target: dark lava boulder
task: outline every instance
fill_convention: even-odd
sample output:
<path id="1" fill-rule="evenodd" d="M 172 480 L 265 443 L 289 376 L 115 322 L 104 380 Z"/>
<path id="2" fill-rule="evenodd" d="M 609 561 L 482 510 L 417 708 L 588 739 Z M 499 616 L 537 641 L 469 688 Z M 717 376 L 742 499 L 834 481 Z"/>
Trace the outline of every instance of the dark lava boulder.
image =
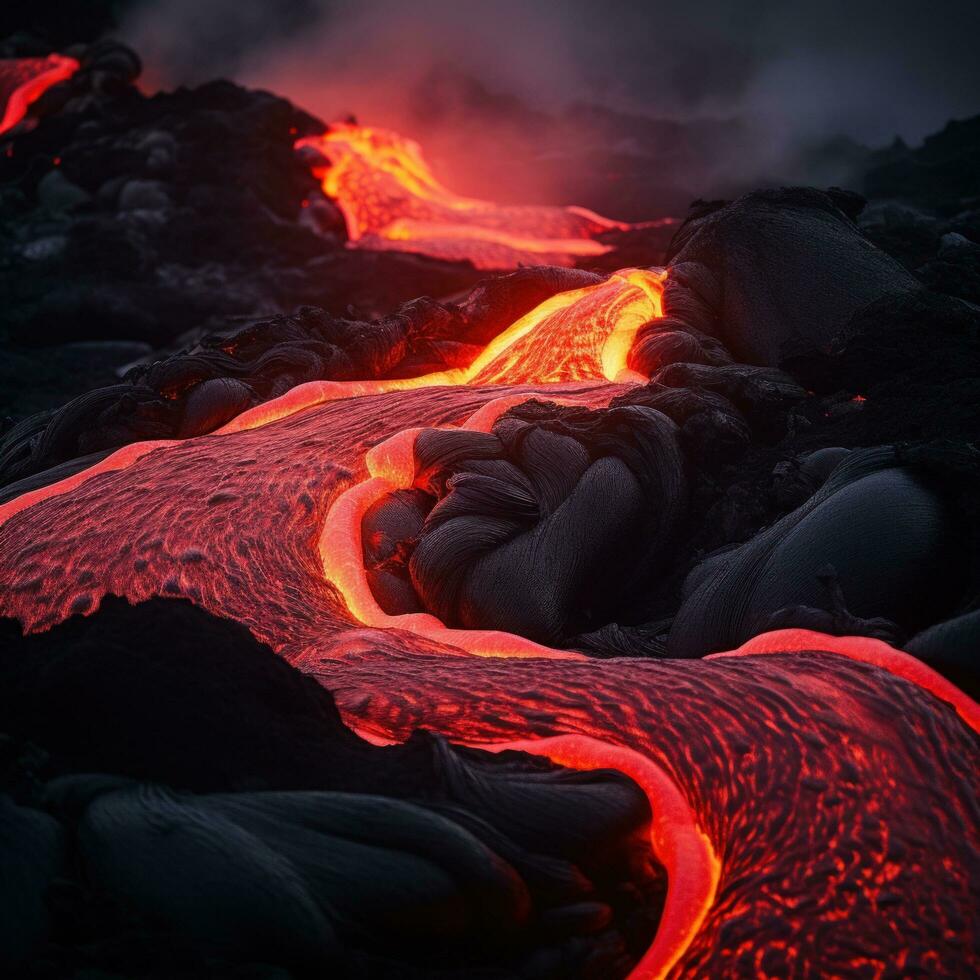
<path id="1" fill-rule="evenodd" d="M 871 244 L 859 231 L 853 220 L 863 203 L 856 195 L 802 188 L 755 191 L 731 203 L 697 206 L 673 239 L 668 257 L 671 269 L 682 264 L 692 278 L 687 289 L 712 307 L 717 319 L 718 336 L 738 361 L 774 366 L 790 355 L 823 348 L 844 332 L 857 312 L 885 296 L 911 294 L 922 287 L 897 261 Z M 665 295 L 666 314 L 674 315 L 674 303 Z"/>
<path id="2" fill-rule="evenodd" d="M 710 555 L 688 574 L 683 601 L 669 634 L 668 655 L 689 658 L 735 648 L 753 636 L 771 629 L 795 626 L 840 633 L 863 633 L 897 641 L 967 609 L 976 600 L 976 529 L 969 502 L 976 489 L 976 454 L 945 451 L 931 452 L 884 447 L 848 453 L 805 503 L 740 546 Z"/>
<path id="3" fill-rule="evenodd" d="M 423 431 L 415 442 L 420 481 L 440 498 L 426 517 L 410 562 L 411 578 L 424 606 L 448 624 L 472 628 L 503 629 L 551 644 L 609 621 L 614 610 L 630 606 L 626 594 L 667 566 L 686 505 L 686 472 L 673 420 L 648 406 L 630 405 L 595 412 L 568 410 L 532 403 L 502 417 L 490 433 Z"/>

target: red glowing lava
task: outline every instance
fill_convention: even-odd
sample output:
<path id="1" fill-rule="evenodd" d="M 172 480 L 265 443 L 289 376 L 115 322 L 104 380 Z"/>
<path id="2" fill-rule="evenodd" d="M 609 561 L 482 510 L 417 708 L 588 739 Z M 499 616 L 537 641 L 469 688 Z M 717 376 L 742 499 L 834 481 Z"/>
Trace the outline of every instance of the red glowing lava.
<path id="1" fill-rule="evenodd" d="M 520 264 L 574 265 L 577 259 L 600 256 L 612 248 L 598 239 L 605 233 L 631 228 L 581 207 L 505 206 L 460 196 L 445 188 L 435 177 L 415 142 L 383 129 L 338 123 L 323 135 L 300 140 L 297 145 L 316 147 L 330 162 L 314 170 L 327 196 L 335 200 L 345 216 L 351 247 L 416 252 L 451 261 L 467 260 L 480 269 L 514 269 Z"/>
<path id="2" fill-rule="evenodd" d="M 399 433 L 373 447 L 364 457 L 369 478 L 336 497 L 327 515 L 319 541 L 319 550 L 326 580 L 337 588 L 350 612 L 363 624 L 380 628 L 403 629 L 477 656 L 582 659 L 581 654 L 549 648 L 520 636 L 495 630 L 448 629 L 436 616 L 426 613 L 391 616 L 384 613 L 371 591 L 363 561 L 361 521 L 369 507 L 393 490 L 411 488 L 415 474 L 414 442 L 421 429 L 409 429 Z M 527 400 L 531 392 L 517 397 L 505 397 L 486 403 L 463 423 L 462 428 L 489 432 L 495 420 L 518 401 Z M 560 397 L 552 399 L 562 404 L 590 403 L 587 392 L 582 398 Z"/>
<path id="3" fill-rule="evenodd" d="M 976 803 L 980 789 L 979 707 L 916 661 L 879 643 L 796 631 L 759 637 L 733 655 L 697 661 L 596 660 L 506 634 L 450 630 L 432 616 L 385 617 L 365 586 L 359 531 L 362 509 L 375 494 L 411 483 L 415 434 L 422 428 L 464 425 L 486 431 L 501 411 L 532 396 L 602 407 L 637 378 L 624 369 L 632 340 L 641 324 L 661 315 L 662 273 L 627 269 L 596 285 L 554 296 L 507 328 L 468 368 L 412 380 L 307 384 L 245 414 L 209 437 L 130 446 L 85 472 L 0 506 L 0 615 L 16 616 L 31 630 L 43 630 L 75 613 L 91 613 L 108 592 L 138 601 L 157 595 L 186 597 L 217 614 L 246 624 L 255 635 L 333 691 L 348 724 L 377 740 L 400 740 L 422 726 L 461 742 L 499 748 L 515 744 L 574 768 L 616 767 L 635 779 L 652 801 L 651 844 L 669 874 L 667 902 L 656 938 L 631 977 L 964 976 L 980 973 L 975 916 L 980 848 Z"/>
<path id="4" fill-rule="evenodd" d="M 79 69 L 79 63 L 74 59 L 52 54 L 44 58 L 29 58 L 0 60 L 0 104 L 5 107 L 0 123 L 0 134 L 11 129 L 24 119 L 31 104 L 53 85 L 69 78 Z"/>
<path id="5" fill-rule="evenodd" d="M 322 556 L 332 554 L 327 515 L 349 487 L 379 472 L 395 483 L 405 458 L 405 426 L 487 425 L 501 408 L 498 399 L 522 400 L 535 389 L 460 386 L 422 388 L 334 399 L 287 414 L 289 405 L 271 407 L 268 422 L 134 453 L 126 468 L 99 472 L 6 512 L 0 532 L 0 610 L 42 630 L 73 612 L 92 611 L 106 591 L 128 596 L 183 595 L 224 616 L 238 619 L 333 691 L 348 721 L 363 732 L 398 740 L 420 725 L 464 742 L 496 744 L 562 736 L 564 742 L 528 746 L 570 765 L 615 765 L 639 781 L 668 825 L 653 843 L 671 874 L 670 895 L 657 941 L 633 977 L 871 975 L 914 967 L 934 976 L 964 974 L 978 966 L 969 930 L 980 841 L 972 809 L 977 799 L 980 743 L 964 719 L 971 709 L 967 698 L 954 710 L 947 695 L 885 658 L 877 666 L 834 651 L 858 649 L 865 641 L 818 636 L 772 640 L 780 652 L 701 661 L 593 660 L 576 657 L 472 657 L 446 638 L 359 622 L 337 589 L 325 580 Z M 548 395 L 600 405 L 624 389 L 605 380 L 547 386 Z"/>
<path id="6" fill-rule="evenodd" d="M 652 848 L 668 873 L 668 892 L 663 914 L 652 945 L 630 973 L 630 980 L 658 980 L 669 975 L 696 935 L 715 899 L 720 873 L 720 863 L 711 843 L 699 827 L 696 819 L 682 792 L 668 772 L 655 762 L 634 750 L 604 743 L 585 735 L 562 735 L 550 737 L 481 746 L 495 752 L 514 749 L 544 756 L 557 764 L 580 770 L 604 768 L 617 769 L 632 778 L 643 790 L 650 801 L 653 818 L 650 832 Z"/>
<path id="7" fill-rule="evenodd" d="M 342 414 L 376 404 L 381 396 L 410 395 L 429 389 L 434 404 L 453 405 L 444 418 L 428 420 L 423 412 L 418 421 L 428 425 L 463 421 L 471 414 L 470 426 L 488 426 L 493 413 L 527 398 L 530 389 L 549 399 L 571 399 L 592 406 L 605 404 L 622 389 L 615 385 L 645 380 L 625 366 L 632 342 L 640 326 L 663 315 L 661 299 L 665 275 L 662 271 L 626 269 L 590 286 L 555 294 L 517 320 L 491 341 L 469 367 L 413 378 L 355 382 L 316 381 L 295 387 L 279 398 L 250 409 L 211 435 L 218 456 L 231 437 L 307 416 L 313 409 L 339 407 Z M 136 443 L 126 446 L 90 468 L 51 485 L 27 493 L 0 507 L 0 535 L 17 515 L 60 496 L 86 490 L 118 475 L 125 481 L 127 472 L 170 451 L 179 451 L 196 441 L 182 443 L 170 441 Z M 356 467 L 358 475 L 368 476 L 368 461 L 361 447 L 378 444 L 406 427 L 392 419 L 372 419 L 369 408 L 361 430 L 351 416 L 351 434 L 361 432 L 352 455 L 334 459 L 344 466 Z M 34 628 L 44 628 L 83 608 L 86 593 L 72 595 L 51 619 L 41 613 L 42 602 L 0 603 Z M 381 462 L 383 450 L 380 446 L 370 458 L 388 476 L 393 456 L 389 451 L 387 469 Z M 283 647 L 281 639 L 263 630 L 257 633 L 277 648 Z M 105 590 L 131 595 L 123 583 Z M 315 589 L 323 590 L 322 571 Z"/>

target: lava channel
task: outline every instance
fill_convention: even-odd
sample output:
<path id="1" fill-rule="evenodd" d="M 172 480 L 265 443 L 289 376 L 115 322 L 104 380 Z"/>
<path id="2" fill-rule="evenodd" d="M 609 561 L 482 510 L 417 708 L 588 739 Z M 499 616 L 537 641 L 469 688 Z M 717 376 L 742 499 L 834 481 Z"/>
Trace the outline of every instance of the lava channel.
<path id="1" fill-rule="evenodd" d="M 417 143 L 385 129 L 336 122 L 324 135 L 300 139 L 296 146 L 316 148 L 327 162 L 313 168 L 326 196 L 336 201 L 346 220 L 350 245 L 357 248 L 414 252 L 449 261 L 469 261 L 478 269 L 513 269 L 522 264 L 574 265 L 577 260 L 597 257 L 610 251 L 612 246 L 600 240 L 603 235 L 640 226 L 612 220 L 581 207 L 501 205 L 461 196 L 444 187 L 434 176 Z M 643 226 L 670 223 L 670 218 Z"/>
<path id="2" fill-rule="evenodd" d="M 621 318 L 572 316 L 575 305 L 600 294 L 588 293 L 542 316 L 464 382 L 367 386 L 320 383 L 295 389 L 211 435 L 174 443 L 135 445 L 86 472 L 0 508 L 0 614 L 17 617 L 29 630 L 43 630 L 74 614 L 93 612 L 107 593 L 138 601 L 157 595 L 184 596 L 222 617 L 234 618 L 332 691 L 349 725 L 380 740 L 401 740 L 421 726 L 456 741 L 496 747 L 515 743 L 581 769 L 614 764 L 645 788 L 655 815 L 651 843 L 670 873 L 667 906 L 654 944 L 632 977 L 966 975 L 980 973 L 974 905 L 980 886 L 980 840 L 976 815 L 980 761 L 975 704 L 881 643 L 869 655 L 867 641 L 797 633 L 764 637 L 734 656 L 703 660 L 593 659 L 543 647 L 530 652 L 518 636 L 489 650 L 466 649 L 471 637 L 370 621 L 330 565 L 363 561 L 350 535 L 359 509 L 327 519 L 351 489 L 379 478 L 393 484 L 407 475 L 413 429 L 488 425 L 503 407 L 535 397 L 602 407 L 624 391 L 622 338 L 603 356 Z M 637 285 L 628 273 L 614 280 L 613 306 L 628 288 L 647 314 L 655 309 L 656 286 L 645 275 Z"/>
<path id="3" fill-rule="evenodd" d="M 0 122 L 0 135 L 12 129 L 25 118 L 31 105 L 52 86 L 71 77 L 79 69 L 79 63 L 73 58 L 52 54 L 44 58 L 0 59 L 0 105 L 5 106 Z"/>

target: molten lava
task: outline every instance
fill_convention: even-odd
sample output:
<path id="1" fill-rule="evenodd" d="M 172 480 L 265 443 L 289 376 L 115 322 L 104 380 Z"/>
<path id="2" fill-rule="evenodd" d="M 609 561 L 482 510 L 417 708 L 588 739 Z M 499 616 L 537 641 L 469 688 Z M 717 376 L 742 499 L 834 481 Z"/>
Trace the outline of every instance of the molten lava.
<path id="1" fill-rule="evenodd" d="M 465 384 L 549 383 L 605 378 L 610 381 L 645 380 L 627 368 L 627 358 L 637 332 L 644 324 L 663 316 L 661 297 L 666 273 L 639 269 L 627 269 L 616 273 L 600 284 L 560 293 L 541 304 L 492 341 L 465 373 Z"/>
<path id="2" fill-rule="evenodd" d="M 625 390 L 627 356 L 638 327 L 661 314 L 662 273 L 628 269 L 592 286 L 559 294 L 509 326 L 468 368 L 416 379 L 369 382 L 313 382 L 246 413 L 215 434 L 176 442 L 135 444 L 84 472 L 0 506 L 0 613 L 41 631 L 73 614 L 92 612 L 109 592 L 137 601 L 158 595 L 184 596 L 221 616 L 236 620 L 333 691 L 348 723 L 380 741 L 402 738 L 422 726 L 459 741 L 500 747 L 512 742 L 577 768 L 617 766 L 637 781 L 652 801 L 651 843 L 669 873 L 667 902 L 654 943 L 631 977 L 970 975 L 980 971 L 975 916 L 980 846 L 976 808 L 980 762 L 977 705 L 916 662 L 879 642 L 798 632 L 765 636 L 730 657 L 693 661 L 588 658 L 500 633 L 446 629 L 434 616 L 382 618 L 366 591 L 359 528 L 366 501 L 412 479 L 417 429 L 464 425 L 486 431 L 503 410 L 534 396 L 602 408 Z"/>
<path id="3" fill-rule="evenodd" d="M 964 934 L 980 845 L 972 812 L 980 763 L 977 735 L 943 698 L 904 676 L 904 658 L 893 652 L 876 666 L 829 651 L 867 643 L 807 635 L 775 643 L 782 653 L 690 662 L 569 658 L 471 658 L 458 646 L 408 631 L 362 627 L 324 576 L 318 548 L 330 550 L 326 514 L 355 480 L 370 477 L 364 446 L 401 433 L 408 421 L 424 427 L 461 421 L 499 399 L 500 387 L 428 388 L 329 401 L 260 426 L 150 449 L 123 470 L 101 472 L 8 512 L 0 533 L 2 611 L 40 630 L 74 612 L 92 611 L 107 591 L 137 600 L 158 594 L 187 596 L 219 614 L 238 619 L 335 692 L 349 722 L 365 732 L 399 740 L 421 725 L 466 742 L 498 743 L 561 736 L 553 758 L 580 766 L 617 764 L 641 783 L 669 825 L 654 829 L 654 845 L 671 870 L 671 890 L 657 942 L 633 976 L 790 975 L 797 966 L 825 975 L 883 975 L 890 966 L 952 976 L 936 937 L 963 937 L 956 964 L 976 964 Z M 549 387 L 548 394 L 602 405 L 622 387 L 580 383 Z M 395 476 L 400 457 L 390 444 L 377 452 L 373 470 Z"/>
<path id="4" fill-rule="evenodd" d="M 630 225 L 608 219 L 581 207 L 504 206 L 457 195 L 438 182 L 415 142 L 383 129 L 338 123 L 323 135 L 299 140 L 298 146 L 313 146 L 330 162 L 313 170 L 327 196 L 335 200 L 345 216 L 351 247 L 415 252 L 450 261 L 469 261 L 479 269 L 512 269 L 521 264 L 574 265 L 577 259 L 600 256 L 612 247 L 598 239 L 608 232 L 629 230 Z"/>
<path id="5" fill-rule="evenodd" d="M 24 119 L 31 104 L 53 85 L 69 78 L 79 69 L 79 63 L 74 59 L 52 54 L 45 58 L 31 58 L 0 60 L 0 105 L 5 107 L 0 123 L 0 134 L 11 129 Z"/>
<path id="6" fill-rule="evenodd" d="M 503 386 L 565 384 L 572 382 L 606 381 L 617 383 L 641 382 L 648 379 L 627 366 L 629 352 L 640 327 L 664 316 L 662 296 L 666 273 L 661 270 L 624 269 L 593 285 L 559 293 L 545 300 L 493 339 L 469 366 L 415 377 L 351 382 L 316 381 L 297 386 L 281 398 L 246 411 L 217 431 L 222 434 L 259 426 L 326 401 L 428 387 L 492 385 Z M 131 446 L 122 451 L 124 460 L 142 451 Z"/>

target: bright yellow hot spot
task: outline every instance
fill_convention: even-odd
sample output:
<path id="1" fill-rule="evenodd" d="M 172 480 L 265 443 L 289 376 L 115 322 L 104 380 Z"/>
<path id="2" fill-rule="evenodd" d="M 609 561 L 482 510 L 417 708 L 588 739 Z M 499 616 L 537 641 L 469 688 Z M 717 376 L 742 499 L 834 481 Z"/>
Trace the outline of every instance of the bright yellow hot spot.
<path id="1" fill-rule="evenodd" d="M 627 372 L 627 358 L 637 332 L 643 325 L 662 316 L 661 296 L 666 272 L 640 269 L 627 269 L 617 272 L 601 283 L 555 295 L 518 320 L 492 341 L 465 373 L 465 383 L 486 384 L 544 383 L 586 380 L 643 380 Z"/>

